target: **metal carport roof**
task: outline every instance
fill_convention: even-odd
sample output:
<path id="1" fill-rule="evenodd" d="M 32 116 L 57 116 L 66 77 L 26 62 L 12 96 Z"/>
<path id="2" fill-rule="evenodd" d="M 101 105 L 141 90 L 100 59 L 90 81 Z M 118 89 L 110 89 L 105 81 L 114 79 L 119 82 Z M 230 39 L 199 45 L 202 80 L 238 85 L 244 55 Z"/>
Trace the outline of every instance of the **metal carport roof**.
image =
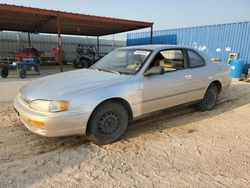
<path id="1" fill-rule="evenodd" d="M 124 32 L 140 29 L 151 27 L 151 42 L 152 44 L 153 23 L 149 22 L 144 22 L 121 19 L 112 18 L 89 15 L 74 13 L 43 9 L 11 5 L 4 4 L 0 4 L 0 30 L 19 31 L 31 33 L 43 33 L 58 34 L 58 47 L 59 61 L 61 72 L 63 69 L 61 54 L 61 34 L 78 35 L 93 36 L 97 36 L 97 47 L 99 52 L 99 37 L 101 36 Z M 30 45 L 30 39 L 29 42 Z"/>
<path id="2" fill-rule="evenodd" d="M 153 23 L 136 21 L 121 19 L 110 18 L 97 16 L 73 13 L 42 9 L 11 5 L 4 4 L 0 4 L 0 30 L 21 31 L 25 32 L 42 33 L 58 33 L 58 19 L 59 17 L 60 29 L 61 34 L 79 35 L 94 36 L 100 36 L 107 35 L 150 27 L 152 27 Z"/>

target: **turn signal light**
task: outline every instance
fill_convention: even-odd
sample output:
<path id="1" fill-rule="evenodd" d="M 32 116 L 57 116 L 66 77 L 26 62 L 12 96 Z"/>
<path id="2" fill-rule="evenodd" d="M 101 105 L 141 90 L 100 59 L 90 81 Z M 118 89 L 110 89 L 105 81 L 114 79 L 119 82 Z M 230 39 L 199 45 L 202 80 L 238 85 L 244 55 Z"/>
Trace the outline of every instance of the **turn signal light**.
<path id="1" fill-rule="evenodd" d="M 36 126 L 43 127 L 46 125 L 44 124 L 46 123 L 37 121 L 30 119 L 28 121 L 30 125 Z"/>

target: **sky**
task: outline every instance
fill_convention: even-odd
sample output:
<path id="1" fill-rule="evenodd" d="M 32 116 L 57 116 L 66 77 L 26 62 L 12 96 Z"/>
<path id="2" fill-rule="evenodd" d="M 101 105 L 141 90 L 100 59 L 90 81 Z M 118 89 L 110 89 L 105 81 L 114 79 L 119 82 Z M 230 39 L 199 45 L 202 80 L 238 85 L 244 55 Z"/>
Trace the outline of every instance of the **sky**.
<path id="1" fill-rule="evenodd" d="M 43 8 L 63 11 L 87 14 L 110 17 L 144 21 L 154 22 L 154 30 L 161 30 L 175 28 L 189 27 L 205 25 L 228 23 L 246 21 L 250 21 L 250 0 L 126 0 L 122 1 L 116 0 L 6 0 L 4 1 L 0 0 L 1 3 L 20 5 L 39 8 Z M 115 39 L 126 40 L 126 33 L 115 35 Z M 103 38 L 111 39 L 113 36 L 108 36 Z M 145 31 L 149 31 L 149 29 L 144 30 L 139 30 L 135 32 Z"/>

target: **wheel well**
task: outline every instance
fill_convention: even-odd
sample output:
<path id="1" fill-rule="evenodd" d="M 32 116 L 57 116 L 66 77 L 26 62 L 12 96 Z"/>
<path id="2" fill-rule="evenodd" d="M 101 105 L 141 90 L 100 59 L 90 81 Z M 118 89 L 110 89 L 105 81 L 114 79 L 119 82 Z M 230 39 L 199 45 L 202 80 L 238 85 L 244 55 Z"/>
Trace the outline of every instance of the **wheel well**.
<path id="1" fill-rule="evenodd" d="M 216 85 L 217 89 L 218 89 L 218 93 L 221 93 L 222 89 L 222 86 L 220 81 L 216 80 L 217 81 L 213 81 L 210 85 L 211 86 L 212 85 Z"/>
<path id="2" fill-rule="evenodd" d="M 109 102 L 114 101 L 120 104 L 127 110 L 129 118 L 129 120 L 132 120 L 133 118 L 133 114 L 130 104 L 125 100 L 121 98 L 111 98 L 109 99 L 108 99 L 104 101 L 97 105 L 91 114 L 91 115 L 88 121 L 87 126 L 86 132 L 88 133 L 88 126 L 89 122 L 92 117 L 93 113 L 98 109 L 98 107 L 105 103 Z"/>

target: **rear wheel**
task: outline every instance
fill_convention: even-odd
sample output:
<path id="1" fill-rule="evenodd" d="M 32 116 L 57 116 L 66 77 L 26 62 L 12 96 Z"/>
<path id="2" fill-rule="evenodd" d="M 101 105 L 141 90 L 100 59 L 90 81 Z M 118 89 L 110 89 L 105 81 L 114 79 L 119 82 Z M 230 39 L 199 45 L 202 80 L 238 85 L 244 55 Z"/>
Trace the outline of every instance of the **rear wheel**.
<path id="1" fill-rule="evenodd" d="M 3 78 L 7 78 L 9 73 L 8 67 L 4 66 L 4 68 L 3 66 L 1 70 L 0 68 L 1 77 Z"/>
<path id="2" fill-rule="evenodd" d="M 197 106 L 199 110 L 204 111 L 208 111 L 212 110 L 215 106 L 217 101 L 218 95 L 218 89 L 216 85 L 214 84 L 210 86 L 209 87 L 206 92 L 203 99 L 199 102 Z"/>
<path id="3" fill-rule="evenodd" d="M 22 69 L 20 69 L 19 72 L 19 76 L 21 79 L 25 79 L 26 77 L 26 70 Z"/>
<path id="4" fill-rule="evenodd" d="M 87 134 L 93 143 L 94 143 L 98 145 L 110 144 L 120 139 L 125 132 L 127 128 L 128 122 L 128 114 L 126 109 L 120 104 L 116 102 L 110 101 L 111 102 L 106 102 L 100 105 L 93 113 L 88 124 L 87 130 Z"/>
<path id="5" fill-rule="evenodd" d="M 83 67 L 82 63 L 80 61 L 77 65 L 77 68 L 82 69 Z"/>

